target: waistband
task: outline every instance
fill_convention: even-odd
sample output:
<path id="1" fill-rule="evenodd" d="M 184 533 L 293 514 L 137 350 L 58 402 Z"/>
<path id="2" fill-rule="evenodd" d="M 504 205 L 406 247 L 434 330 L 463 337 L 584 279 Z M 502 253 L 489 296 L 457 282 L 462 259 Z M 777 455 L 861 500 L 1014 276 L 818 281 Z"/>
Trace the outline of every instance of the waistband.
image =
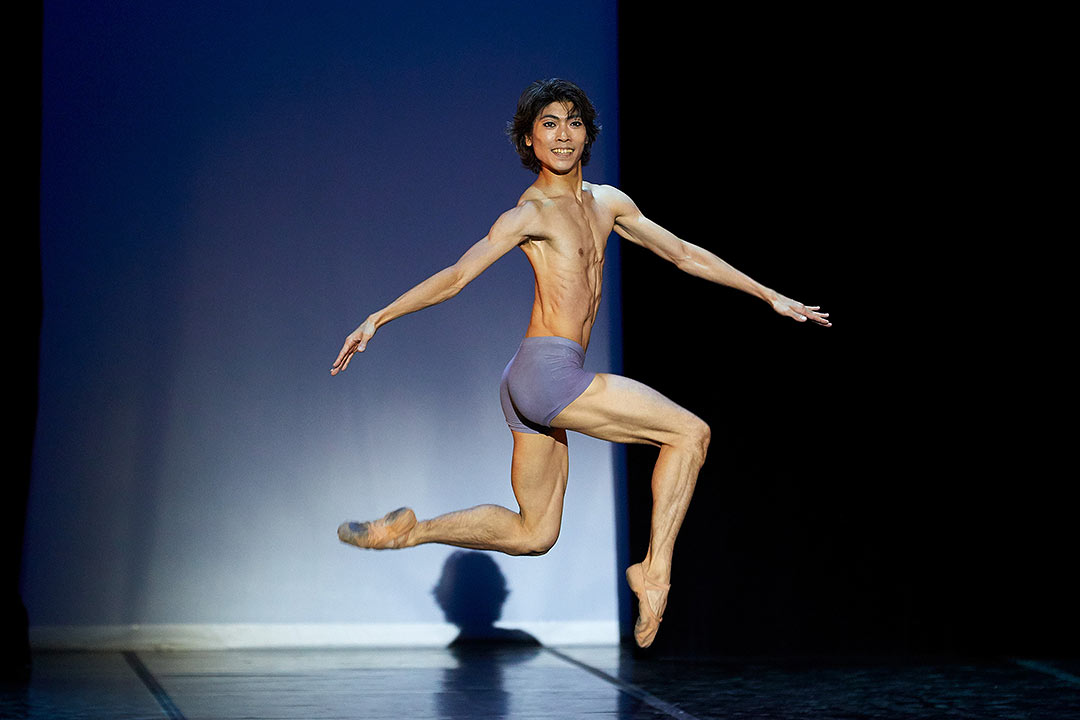
<path id="1" fill-rule="evenodd" d="M 560 336 L 538 336 L 534 337 L 527 337 L 522 340 L 520 348 L 528 345 L 558 345 L 570 348 L 584 356 L 585 350 L 578 342 L 571 339 Z"/>

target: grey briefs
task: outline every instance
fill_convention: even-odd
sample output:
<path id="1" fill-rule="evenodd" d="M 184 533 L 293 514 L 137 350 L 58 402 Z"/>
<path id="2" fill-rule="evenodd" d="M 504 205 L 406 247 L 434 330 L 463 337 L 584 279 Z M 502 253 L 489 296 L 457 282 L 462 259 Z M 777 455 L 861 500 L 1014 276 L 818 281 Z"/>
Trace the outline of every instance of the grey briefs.
<path id="1" fill-rule="evenodd" d="M 596 374 L 583 370 L 585 352 L 581 345 L 572 340 L 558 336 L 526 337 L 504 371 L 500 387 L 501 404 L 507 423 L 512 430 L 525 433 L 550 433 L 550 422 L 564 409 L 585 391 Z"/>

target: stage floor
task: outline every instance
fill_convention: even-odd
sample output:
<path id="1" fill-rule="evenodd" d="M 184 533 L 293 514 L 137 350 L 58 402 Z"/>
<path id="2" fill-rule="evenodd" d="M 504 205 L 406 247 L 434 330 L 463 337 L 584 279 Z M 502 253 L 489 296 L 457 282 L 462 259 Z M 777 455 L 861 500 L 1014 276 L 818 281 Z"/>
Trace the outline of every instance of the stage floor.
<path id="1" fill-rule="evenodd" d="M 326 718 L 421 720 L 428 718 L 621 719 L 712 718 L 827 719 L 834 718 L 1045 718 L 1057 720 L 1080 717 L 1080 661 L 1018 659 L 984 660 L 810 659 L 685 659 L 645 657 L 621 648 L 487 647 L 460 649 L 338 649 L 112 653 L 36 652 L 31 680 L 25 686 L 5 687 L 0 698 L 0 718 L 191 719 L 316 720 Z"/>

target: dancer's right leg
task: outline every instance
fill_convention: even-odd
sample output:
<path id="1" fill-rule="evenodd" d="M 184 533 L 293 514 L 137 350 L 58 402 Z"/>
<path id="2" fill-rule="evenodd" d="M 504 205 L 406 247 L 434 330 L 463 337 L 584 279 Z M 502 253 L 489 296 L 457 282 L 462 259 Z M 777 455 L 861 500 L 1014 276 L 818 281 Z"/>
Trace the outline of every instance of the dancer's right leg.
<path id="1" fill-rule="evenodd" d="M 514 446 L 511 474 L 512 487 L 519 505 L 518 513 L 498 505 L 483 505 L 442 515 L 417 523 L 392 543 L 395 548 L 409 547 L 425 543 L 438 543 L 474 549 L 498 551 L 513 555 L 541 555 L 555 543 L 559 533 L 568 472 L 566 431 L 558 430 L 551 435 L 513 432 Z M 345 536 L 342 541 L 351 542 Z"/>
<path id="2" fill-rule="evenodd" d="M 553 424 L 609 441 L 623 443 L 645 443 L 658 446 L 659 452 L 652 476 L 653 504 L 649 545 L 645 559 L 627 569 L 627 580 L 639 603 L 639 617 L 635 627 L 635 639 L 643 648 L 652 643 L 665 609 L 669 590 L 674 543 L 688 508 L 709 445 L 710 431 L 706 423 L 654 390 L 638 382 L 619 376 L 601 373 L 596 376 L 589 388 L 554 419 Z"/>

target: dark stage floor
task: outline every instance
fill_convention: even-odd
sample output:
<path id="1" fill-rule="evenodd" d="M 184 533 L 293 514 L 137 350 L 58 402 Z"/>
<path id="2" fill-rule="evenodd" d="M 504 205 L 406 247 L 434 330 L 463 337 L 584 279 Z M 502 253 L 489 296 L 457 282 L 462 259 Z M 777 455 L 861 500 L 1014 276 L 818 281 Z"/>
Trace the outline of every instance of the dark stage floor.
<path id="1" fill-rule="evenodd" d="M 548 648 L 503 646 L 459 649 L 341 649 L 110 653 L 36 652 L 32 679 L 26 687 L 4 688 L 0 709 L 2 718 L 191 719 L 289 719 L 354 718 L 412 720 L 431 718 L 700 718 L 828 719 L 833 718 L 1080 718 L 1080 661 L 999 660 L 953 661 L 802 659 L 644 659 L 620 648 Z"/>

